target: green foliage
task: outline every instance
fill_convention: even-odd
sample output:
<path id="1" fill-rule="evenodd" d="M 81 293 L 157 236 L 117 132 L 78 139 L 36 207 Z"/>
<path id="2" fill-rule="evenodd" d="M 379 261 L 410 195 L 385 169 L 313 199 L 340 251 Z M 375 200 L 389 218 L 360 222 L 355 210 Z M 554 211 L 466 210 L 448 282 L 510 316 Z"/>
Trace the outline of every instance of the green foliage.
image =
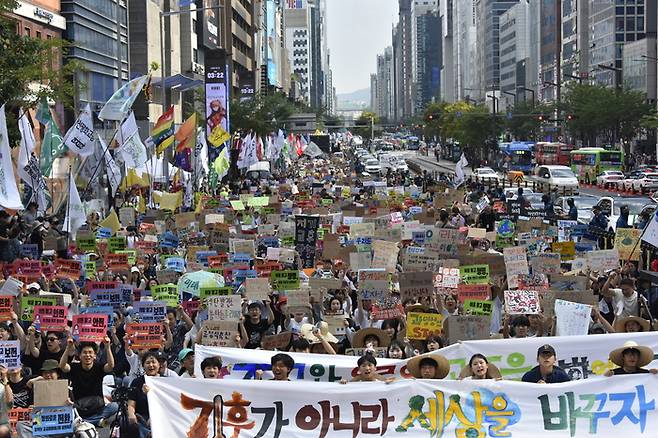
<path id="1" fill-rule="evenodd" d="M 537 139 L 540 135 L 541 123 L 538 116 L 543 115 L 552 118 L 555 109 L 553 105 L 545 104 L 539 104 L 535 105 L 531 102 L 518 102 L 511 111 L 512 117 L 505 120 L 505 127 L 515 139 L 522 140 L 528 140 Z"/>
<path id="2" fill-rule="evenodd" d="M 276 93 L 256 96 L 255 98 L 242 102 L 235 100 L 231 102 L 231 121 L 232 131 L 253 131 L 262 136 L 264 136 L 279 129 L 283 129 L 285 123 L 292 114 L 296 112 L 295 107 L 287 98 L 284 93 Z"/>
<path id="3" fill-rule="evenodd" d="M 498 136 L 502 129 L 502 121 L 500 116 L 493 116 L 486 105 L 479 104 L 475 105 L 462 101 L 449 104 L 443 103 L 433 109 L 439 110 L 441 115 L 439 121 L 434 123 L 434 116 L 429 128 L 437 130 L 443 139 L 454 139 L 464 146 L 471 154 L 482 156 L 486 155 L 489 140 Z"/>
<path id="4" fill-rule="evenodd" d="M 359 135 L 365 139 L 371 139 L 372 129 L 372 124 L 376 125 L 380 123 L 380 119 L 378 115 L 373 112 L 369 111 L 364 111 L 360 116 L 355 122 L 356 127 L 352 130 L 355 134 Z"/>
<path id="5" fill-rule="evenodd" d="M 71 108 L 73 103 L 74 87 L 72 79 L 74 73 L 82 68 L 79 63 L 70 62 L 57 69 L 52 67 L 62 63 L 62 58 L 69 45 L 60 39 L 43 40 L 16 35 L 16 22 L 5 15 L 17 7 L 15 0 L 0 0 L 0 70 L 0 105 L 5 104 L 11 146 L 15 146 L 20 138 L 16 121 L 20 108 L 34 108 L 43 97 Z"/>

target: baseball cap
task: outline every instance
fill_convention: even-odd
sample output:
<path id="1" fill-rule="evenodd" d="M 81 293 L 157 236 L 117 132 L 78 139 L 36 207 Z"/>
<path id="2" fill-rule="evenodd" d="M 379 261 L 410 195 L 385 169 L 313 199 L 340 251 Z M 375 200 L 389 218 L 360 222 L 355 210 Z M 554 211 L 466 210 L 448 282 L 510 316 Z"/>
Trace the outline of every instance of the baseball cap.
<path id="1" fill-rule="evenodd" d="M 178 359 L 179 361 L 183 361 L 189 354 L 194 354 L 194 352 L 193 350 L 189 348 L 184 348 L 186 349 L 181 350 L 178 355 Z"/>
<path id="2" fill-rule="evenodd" d="M 545 344 L 539 348 L 537 354 L 538 356 L 544 353 L 549 352 L 553 355 L 556 355 L 555 349 L 550 345 L 549 344 Z"/>
<path id="3" fill-rule="evenodd" d="M 41 287 L 39 283 L 35 282 L 33 282 L 27 286 L 27 289 L 28 291 L 32 289 L 41 290 Z"/>

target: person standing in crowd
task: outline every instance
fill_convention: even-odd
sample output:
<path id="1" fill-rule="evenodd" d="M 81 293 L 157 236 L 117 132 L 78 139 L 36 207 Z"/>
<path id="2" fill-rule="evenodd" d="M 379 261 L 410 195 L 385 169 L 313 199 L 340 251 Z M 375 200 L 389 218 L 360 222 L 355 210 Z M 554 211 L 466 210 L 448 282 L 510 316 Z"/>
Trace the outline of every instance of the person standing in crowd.
<path id="1" fill-rule="evenodd" d="M 538 349 L 537 354 L 537 360 L 539 364 L 523 375 L 522 380 L 524 382 L 537 383 L 548 383 L 546 384 L 567 382 L 571 380 L 568 374 L 561 368 L 555 365 L 557 361 L 556 353 L 554 348 L 551 345 L 545 344 Z"/>
<path id="2" fill-rule="evenodd" d="M 150 420 L 147 394 L 149 389 L 145 381 L 145 376 L 153 377 L 158 376 L 159 367 L 158 356 L 156 352 L 146 352 L 141 359 L 142 367 L 144 371 L 144 375 L 138 377 L 131 382 L 128 398 L 128 421 L 131 426 L 131 430 L 132 434 L 140 438 L 147 438 L 150 433 Z"/>
<path id="3" fill-rule="evenodd" d="M 450 368 L 448 360 L 444 356 L 435 353 L 430 355 L 416 356 L 410 359 L 407 363 L 407 368 L 409 372 L 414 378 L 425 379 L 432 379 L 439 380 L 444 378 L 448 375 Z"/>
<path id="4" fill-rule="evenodd" d="M 658 374 L 658 369 L 653 368 L 649 369 L 641 368 L 651 363 L 654 359 L 654 352 L 650 347 L 638 345 L 636 341 L 626 341 L 623 346 L 610 352 L 609 358 L 618 368 L 606 371 L 605 376 L 609 377 L 615 375 L 642 374 L 650 373 L 655 375 Z"/>

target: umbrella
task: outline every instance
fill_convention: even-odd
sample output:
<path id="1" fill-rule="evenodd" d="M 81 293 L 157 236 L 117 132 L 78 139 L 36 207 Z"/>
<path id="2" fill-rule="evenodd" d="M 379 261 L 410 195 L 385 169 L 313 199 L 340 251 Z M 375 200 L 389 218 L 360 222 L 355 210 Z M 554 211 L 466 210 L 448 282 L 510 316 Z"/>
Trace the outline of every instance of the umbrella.
<path id="1" fill-rule="evenodd" d="M 181 293 L 187 293 L 198 297 L 200 293 L 200 288 L 208 288 L 225 287 L 225 281 L 222 275 L 205 271 L 198 271 L 187 273 L 181 276 L 178 282 L 178 288 Z"/>

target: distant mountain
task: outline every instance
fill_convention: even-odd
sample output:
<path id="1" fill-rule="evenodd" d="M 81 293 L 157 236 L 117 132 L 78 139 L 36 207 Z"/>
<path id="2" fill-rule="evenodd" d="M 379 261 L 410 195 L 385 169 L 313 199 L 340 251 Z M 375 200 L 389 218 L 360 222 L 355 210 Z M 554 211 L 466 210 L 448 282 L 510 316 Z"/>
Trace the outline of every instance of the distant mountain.
<path id="1" fill-rule="evenodd" d="M 364 109 L 370 106 L 370 88 L 365 88 L 363 89 L 357 90 L 350 93 L 337 94 L 337 105 L 339 110 Z"/>

